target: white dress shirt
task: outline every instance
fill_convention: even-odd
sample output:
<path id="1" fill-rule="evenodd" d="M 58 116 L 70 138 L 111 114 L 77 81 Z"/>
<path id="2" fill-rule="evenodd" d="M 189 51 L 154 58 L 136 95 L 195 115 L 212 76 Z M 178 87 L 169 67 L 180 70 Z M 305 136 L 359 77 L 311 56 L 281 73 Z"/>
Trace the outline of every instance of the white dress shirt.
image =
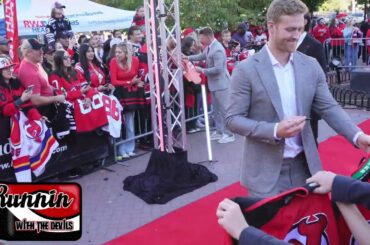
<path id="1" fill-rule="evenodd" d="M 284 66 L 278 62 L 269 49 L 266 44 L 267 51 L 272 64 L 273 69 L 274 73 L 277 83 L 281 99 L 282 106 L 284 114 L 284 118 L 286 118 L 298 115 L 296 99 L 295 86 L 295 79 L 293 65 L 293 54 L 291 54 L 288 63 Z M 298 135 L 285 139 L 284 154 L 284 158 L 293 158 L 303 151 L 303 147 L 302 142 L 301 133 L 296 134 Z M 275 126 L 274 136 L 276 137 L 278 122 Z"/>
<path id="2" fill-rule="evenodd" d="M 304 31 L 304 33 L 303 31 L 299 38 L 297 44 L 297 50 L 298 48 L 302 43 L 307 34 L 308 33 Z"/>
<path id="3" fill-rule="evenodd" d="M 278 86 L 282 104 L 284 114 L 284 118 L 298 115 L 297 110 L 295 88 L 295 79 L 293 67 L 293 55 L 292 53 L 288 62 L 285 66 L 281 65 L 273 55 L 269 49 L 267 44 L 266 48 L 273 67 L 274 74 L 277 81 Z M 284 153 L 283 154 L 284 158 L 293 158 L 303 151 L 301 132 L 295 136 L 290 138 L 286 138 L 285 141 Z M 358 146 L 357 141 L 360 135 L 364 134 L 361 130 L 354 135 L 352 140 L 354 145 Z M 278 123 L 276 123 L 274 130 L 274 136 L 277 140 L 277 129 Z"/>

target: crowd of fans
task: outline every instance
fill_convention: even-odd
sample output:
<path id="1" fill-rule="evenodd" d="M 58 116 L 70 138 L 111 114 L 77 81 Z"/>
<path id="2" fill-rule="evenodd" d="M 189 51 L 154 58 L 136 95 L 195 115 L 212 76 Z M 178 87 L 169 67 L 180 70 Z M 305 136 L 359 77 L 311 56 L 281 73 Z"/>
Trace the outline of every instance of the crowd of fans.
<path id="1" fill-rule="evenodd" d="M 363 63 L 369 64 L 369 44 L 366 39 L 370 37 L 369 26 L 370 19 L 357 24 L 354 19 L 344 14 L 339 14 L 334 18 L 332 18 L 327 24 L 324 18 L 318 18 L 317 24 L 312 31 L 312 35 L 323 44 L 325 44 L 326 52 L 332 56 L 326 58 L 336 58 L 342 61 L 346 67 L 352 66 L 355 67 L 360 57 Z"/>
<path id="2" fill-rule="evenodd" d="M 107 131 L 116 138 L 122 135 L 122 139 L 129 139 L 140 133 L 138 129 L 149 131 L 151 126 L 150 112 L 149 84 L 145 78 L 148 70 L 142 30 L 144 25 L 143 6 L 139 7 L 133 21 L 133 25 L 128 29 L 128 40 L 122 39 L 122 31 L 114 30 L 111 37 L 105 41 L 100 33 L 93 33 L 89 36 L 85 35 L 76 35 L 71 28 L 70 21 L 64 15 L 65 6 L 56 1 L 52 7 L 51 14 L 43 41 L 32 38 L 28 39 L 21 39 L 18 51 L 19 62 L 15 63 L 9 56 L 9 40 L 4 37 L 0 37 L 0 116 L 9 118 L 7 125 L 2 125 L 2 130 L 9 130 L 10 137 L 13 124 L 20 112 L 24 113 L 28 120 L 42 120 L 48 127 L 53 129 L 54 137 L 60 139 L 68 134 L 72 129 L 78 132 L 101 131 Z M 135 140 L 125 142 L 118 147 L 118 160 L 135 156 Z M 140 139 L 140 147 L 147 149 L 152 147 L 152 141 L 151 137 Z M 110 125 L 116 120 L 120 122 L 119 127 Z M 122 128 L 122 132 L 114 133 Z M 102 128 L 108 125 L 108 129 Z"/>

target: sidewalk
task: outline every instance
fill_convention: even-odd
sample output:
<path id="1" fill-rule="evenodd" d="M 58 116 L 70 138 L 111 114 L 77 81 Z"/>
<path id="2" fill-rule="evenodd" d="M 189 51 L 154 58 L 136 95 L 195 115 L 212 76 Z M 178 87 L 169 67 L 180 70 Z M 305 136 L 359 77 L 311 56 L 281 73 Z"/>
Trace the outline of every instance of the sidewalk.
<path id="1" fill-rule="evenodd" d="M 218 161 L 210 167 L 207 162 L 205 164 L 214 173 L 219 177 L 218 181 L 207 185 L 190 193 L 178 197 L 164 205 L 149 205 L 129 192 L 123 191 L 123 187 L 122 180 L 128 176 L 139 174 L 145 170 L 150 155 L 147 154 L 125 162 L 122 164 L 116 164 L 83 177 L 77 181 L 82 187 L 83 200 L 82 219 L 83 235 L 79 241 L 71 242 L 2 242 L 8 244 L 101 244 L 131 231 L 170 212 L 186 205 L 203 197 L 227 186 L 239 180 L 241 152 L 243 139 L 239 135 L 234 143 L 224 144 L 213 143 L 213 149 L 214 159 Z M 207 161 L 207 154 L 205 134 L 203 132 L 189 135 L 188 136 L 188 160 L 193 163 Z M 369 118 L 370 112 L 359 110 L 346 110 L 355 123 L 359 123 Z M 322 121 L 320 121 L 319 132 L 319 140 L 320 142 L 336 134 Z"/>

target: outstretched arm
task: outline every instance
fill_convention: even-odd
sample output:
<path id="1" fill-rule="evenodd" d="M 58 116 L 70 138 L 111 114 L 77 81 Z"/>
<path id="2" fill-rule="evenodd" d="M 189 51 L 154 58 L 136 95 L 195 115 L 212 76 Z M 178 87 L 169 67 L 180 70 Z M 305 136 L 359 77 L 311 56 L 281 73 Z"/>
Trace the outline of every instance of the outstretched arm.
<path id="1" fill-rule="evenodd" d="M 356 205 L 352 204 L 337 203 L 337 205 L 345 220 L 350 230 L 358 243 L 359 244 L 368 244 L 370 239 L 370 227 L 368 223 L 358 209 Z"/>
<path id="2" fill-rule="evenodd" d="M 258 229 L 249 226 L 244 217 L 238 204 L 234 202 L 229 199 L 224 199 L 218 206 L 216 214 L 218 218 L 218 223 L 234 238 L 238 240 L 240 245 L 250 244 L 269 245 L 286 245 L 290 243 L 279 240 L 273 236 L 269 235 Z"/>

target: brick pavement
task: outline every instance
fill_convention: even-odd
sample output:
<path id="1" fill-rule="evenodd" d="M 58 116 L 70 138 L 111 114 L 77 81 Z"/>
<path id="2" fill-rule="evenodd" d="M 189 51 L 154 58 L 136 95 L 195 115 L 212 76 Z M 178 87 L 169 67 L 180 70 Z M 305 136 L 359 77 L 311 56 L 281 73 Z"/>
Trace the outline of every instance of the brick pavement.
<path id="1" fill-rule="evenodd" d="M 8 244 L 101 244 L 131 231 L 170 212 L 186 205 L 235 182 L 239 180 L 239 165 L 241 154 L 237 153 L 241 150 L 242 141 L 242 137 L 237 137 L 236 141 L 232 143 L 223 145 L 215 143 L 213 145 L 214 158 L 218 162 L 209 169 L 217 175 L 219 180 L 192 192 L 181 196 L 171 201 L 164 205 L 149 205 L 129 192 L 123 191 L 122 186 L 122 182 L 125 177 L 138 174 L 144 171 L 149 158 L 149 154 L 144 155 L 125 162 L 126 166 L 118 164 L 108 167 L 109 171 L 102 169 L 81 178 L 76 181 L 82 186 L 83 200 L 83 234 L 81 240 L 74 242 L 5 242 L 3 243 Z M 188 135 L 189 154 L 188 158 L 190 162 L 199 162 L 207 160 L 206 151 L 206 145 L 204 132 L 191 135 Z M 369 112 L 357 110 L 347 110 L 354 122 L 358 123 L 369 118 L 370 114 Z M 320 122 L 320 134 L 319 140 L 320 142 L 335 134 L 324 122 Z"/>

